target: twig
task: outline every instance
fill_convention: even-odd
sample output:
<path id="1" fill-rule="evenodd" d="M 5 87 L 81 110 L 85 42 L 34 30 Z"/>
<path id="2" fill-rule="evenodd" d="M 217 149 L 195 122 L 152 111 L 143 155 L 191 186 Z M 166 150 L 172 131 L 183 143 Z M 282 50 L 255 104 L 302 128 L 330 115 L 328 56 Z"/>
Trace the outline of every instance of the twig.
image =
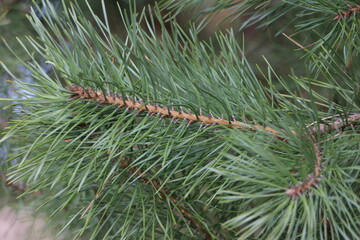
<path id="1" fill-rule="evenodd" d="M 312 123 L 307 126 L 310 131 L 316 157 L 316 160 L 314 169 L 314 173 L 309 174 L 304 182 L 299 182 L 293 187 L 286 190 L 285 193 L 293 199 L 295 199 L 299 196 L 307 191 L 312 187 L 316 187 L 319 183 L 322 177 L 321 172 L 322 157 L 322 153 L 319 149 L 319 146 L 316 140 L 315 141 L 317 133 L 323 134 L 330 131 L 339 130 L 344 128 L 347 126 L 351 126 L 353 129 L 355 125 L 360 124 L 360 113 L 356 113 L 351 115 L 345 119 L 337 118 L 332 122 L 325 124 L 316 122 Z M 321 119 L 321 121 L 332 119 L 340 115 L 335 115 L 337 116 L 332 116 Z M 340 135 L 341 133 L 335 134 Z"/>
<path id="2" fill-rule="evenodd" d="M 16 190 L 21 192 L 25 192 L 26 190 L 25 185 L 20 182 L 14 182 L 10 183 L 8 182 L 8 178 L 5 174 L 1 173 L 0 174 L 0 180 L 4 181 L 6 184 L 6 186 L 10 187 Z"/>
<path id="3" fill-rule="evenodd" d="M 313 187 L 317 187 L 322 177 L 321 173 L 322 157 L 322 153 L 319 149 L 319 145 L 318 144 L 315 140 L 315 138 L 313 138 L 313 145 L 316 158 L 316 160 L 314 166 L 314 172 L 308 175 L 307 176 L 304 182 L 298 182 L 295 186 L 290 188 L 285 191 L 286 194 L 290 196 L 291 199 L 296 199 L 301 195 L 308 191 Z"/>
<path id="4" fill-rule="evenodd" d="M 211 234 L 203 225 L 194 218 L 194 214 L 192 213 L 179 203 L 180 202 L 180 198 L 175 195 L 170 193 L 166 188 L 162 187 L 158 180 L 154 179 L 149 179 L 147 176 L 140 168 L 136 167 L 131 167 L 129 163 L 124 156 L 121 161 L 122 161 L 122 168 L 128 168 L 129 172 L 135 175 L 144 182 L 145 185 L 149 183 L 153 186 L 155 190 L 161 194 L 161 196 L 168 198 L 178 209 L 184 218 L 190 222 L 190 224 L 198 228 L 203 234 L 206 240 L 207 239 L 212 239 Z"/>
<path id="5" fill-rule="evenodd" d="M 352 7 L 348 10 L 347 11 L 343 10 L 339 10 L 341 11 L 334 17 L 334 20 L 346 19 L 350 17 L 352 15 L 358 13 L 360 13 L 360 5 L 355 5 L 357 6 Z"/>
<path id="6" fill-rule="evenodd" d="M 313 136 L 317 134 L 318 133 L 322 134 L 336 130 L 340 130 L 347 126 L 354 128 L 354 126 L 360 124 L 360 113 L 354 113 L 349 116 L 349 117 L 345 119 L 337 118 L 332 122 L 326 124 L 322 123 L 320 125 L 317 121 L 313 123 L 312 123 L 307 126 Z M 336 116 L 332 116 L 321 119 L 321 121 L 323 121 L 334 118 Z"/>
<path id="7" fill-rule="evenodd" d="M 295 199 L 307 191 L 312 187 L 316 187 L 319 183 L 322 177 L 321 172 L 322 157 L 322 153 L 319 149 L 319 145 L 315 139 L 317 134 L 324 134 L 324 133 L 342 129 L 350 125 L 353 129 L 355 125 L 360 124 L 360 113 L 354 113 L 345 119 L 337 118 L 333 121 L 326 124 L 322 123 L 319 125 L 317 121 L 308 125 L 307 128 L 309 129 L 314 147 L 314 151 L 316 156 L 316 160 L 314 169 L 314 173 L 309 174 L 304 182 L 298 182 L 295 186 L 288 189 L 284 192 L 288 195 L 293 199 Z M 322 118 L 321 121 L 325 121 L 340 116 L 338 115 Z M 340 135 L 341 133 L 336 134 Z"/>
<path id="8" fill-rule="evenodd" d="M 175 121 L 176 120 L 186 120 L 190 123 L 197 122 L 204 124 L 205 126 L 216 125 L 223 125 L 232 128 L 243 129 L 247 129 L 253 131 L 264 131 L 269 132 L 279 137 L 280 133 L 274 129 L 267 126 L 263 126 L 255 124 L 253 125 L 237 121 L 234 119 L 228 120 L 221 118 L 216 118 L 210 114 L 208 117 L 201 114 L 198 115 L 193 113 L 186 113 L 183 111 L 170 110 L 166 107 L 159 107 L 158 105 L 146 104 L 137 100 L 125 99 L 115 94 L 108 94 L 105 96 L 101 91 L 97 91 L 89 88 L 83 88 L 77 85 L 73 85 L 67 88 L 74 93 L 70 96 L 69 100 L 74 100 L 79 98 L 83 99 L 87 99 L 99 102 L 100 104 L 107 103 L 113 105 L 117 105 L 118 108 L 125 108 L 131 110 L 135 110 L 139 112 L 148 112 L 148 114 L 158 114 L 162 116 L 162 118 L 171 118 Z"/>
<path id="9" fill-rule="evenodd" d="M 0 118 L 0 128 L 1 130 L 5 130 L 6 127 L 8 127 L 8 123 L 4 120 L 6 119 Z"/>
<path id="10" fill-rule="evenodd" d="M 9 187 L 22 193 L 24 193 L 28 190 L 23 182 L 9 182 L 8 178 L 5 174 L 1 173 L 0 174 L 0 181 L 4 181 L 7 187 Z M 36 191 L 37 192 L 32 192 L 31 195 L 38 196 L 40 195 L 40 192 Z"/>
<path id="11" fill-rule="evenodd" d="M 161 194 L 161 196 L 168 198 L 180 211 L 183 217 L 190 222 L 190 224 L 198 228 L 204 235 L 206 239 L 212 239 L 210 234 L 199 222 L 194 219 L 194 215 L 179 203 L 180 199 L 175 195 L 170 193 L 166 188 L 162 187 L 158 180 L 154 179 L 150 180 L 144 172 L 140 168 L 136 167 L 131 167 L 129 163 L 125 157 L 121 157 L 121 168 L 126 169 L 128 168 L 129 173 L 135 175 L 142 180 L 145 185 L 151 183 L 155 190 Z M 83 212 L 81 217 L 82 219 L 85 215 L 93 205 L 94 203 L 99 197 L 106 187 L 108 183 L 112 178 L 111 176 L 103 186 L 100 191 L 96 194 L 95 198 L 91 201 Z"/>
<path id="12" fill-rule="evenodd" d="M 94 203 L 97 198 L 98 200 L 98 198 L 101 194 L 107 185 L 110 180 L 111 180 L 113 176 L 111 177 L 106 181 L 101 189 L 95 196 L 95 197 L 89 204 L 83 212 L 80 218 L 83 218 L 88 211 Z"/>
<path id="13" fill-rule="evenodd" d="M 301 48 L 299 49 L 305 49 L 307 48 L 303 46 L 299 43 L 284 33 L 281 34 L 284 36 L 293 43 L 299 47 Z"/>
<path id="14" fill-rule="evenodd" d="M 320 40 L 310 44 L 306 46 L 304 46 L 299 43 L 293 39 L 289 36 L 284 33 L 281 34 L 284 36 L 289 40 L 296 45 L 302 50 L 306 49 L 314 45 L 320 41 Z"/>

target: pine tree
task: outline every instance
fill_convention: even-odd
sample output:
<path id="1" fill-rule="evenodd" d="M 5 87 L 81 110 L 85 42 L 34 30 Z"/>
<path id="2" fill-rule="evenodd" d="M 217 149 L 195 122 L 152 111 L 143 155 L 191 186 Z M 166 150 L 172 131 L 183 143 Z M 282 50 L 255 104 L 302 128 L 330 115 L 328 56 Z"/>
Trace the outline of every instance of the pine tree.
<path id="1" fill-rule="evenodd" d="M 360 101 L 359 20 L 360 6 L 358 1 L 315 1 L 305 0 L 281 1 L 229 0 L 219 1 L 194 16 L 187 31 L 176 22 L 176 15 L 187 9 L 194 9 L 204 1 L 199 0 L 161 1 L 137 10 L 132 4 L 126 11 L 119 6 L 119 13 L 125 23 L 126 39 L 112 33 L 103 1 L 103 17 L 97 16 L 89 5 L 91 20 L 77 4 L 63 3 L 61 13 L 48 1 L 43 1 L 43 9 L 35 7 L 29 19 L 39 38 L 28 38 L 31 47 L 20 42 L 32 60 L 23 62 L 32 72 L 35 83 L 14 82 L 28 94 L 16 103 L 20 118 L 11 121 L 9 130 L 3 137 L 2 141 L 14 136 L 24 142 L 9 161 L 16 164 L 9 169 L 9 182 L 23 181 L 27 183 L 26 193 L 44 204 L 43 209 L 52 209 L 51 215 L 67 214 L 61 227 L 71 230 L 73 236 L 89 239 L 360 239 L 360 150 Z M 281 77 L 270 65 L 257 69 L 245 59 L 243 47 L 238 43 L 233 29 L 218 34 L 208 41 L 200 40 L 199 33 L 214 14 L 227 9 L 231 9 L 230 19 L 246 16 L 240 31 L 250 26 L 259 28 L 276 27 L 276 34 L 283 34 L 302 51 L 306 70 L 301 76 L 295 73 Z M 44 71 L 39 59 L 43 59 L 55 69 L 50 74 Z M 288 25 L 276 25 L 280 19 Z"/>

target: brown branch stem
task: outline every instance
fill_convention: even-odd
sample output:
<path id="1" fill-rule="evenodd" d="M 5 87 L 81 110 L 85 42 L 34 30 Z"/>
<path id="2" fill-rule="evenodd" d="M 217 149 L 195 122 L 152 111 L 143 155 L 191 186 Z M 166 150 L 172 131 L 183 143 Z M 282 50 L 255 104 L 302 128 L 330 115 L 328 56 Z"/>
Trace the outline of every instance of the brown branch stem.
<path id="1" fill-rule="evenodd" d="M 314 137 L 313 140 L 313 145 L 315 156 L 314 170 L 313 173 L 307 175 L 307 176 L 304 182 L 298 182 L 295 186 L 288 189 L 284 192 L 292 199 L 296 199 L 301 195 L 308 191 L 313 187 L 317 187 L 322 177 L 321 173 L 322 167 L 321 169 L 322 161 L 322 153 L 319 148 L 319 144 L 316 141 Z"/>
<path id="2" fill-rule="evenodd" d="M 70 100 L 74 100 L 79 98 L 84 99 L 92 100 L 101 103 L 107 103 L 113 105 L 117 105 L 118 108 L 125 108 L 133 110 L 137 110 L 139 112 L 147 112 L 150 114 L 158 114 L 162 116 L 162 118 L 171 118 L 175 120 L 185 120 L 190 123 L 197 122 L 207 125 L 223 125 L 232 128 L 243 129 L 247 129 L 253 131 L 266 131 L 278 136 L 281 134 L 274 129 L 267 126 L 255 125 L 248 124 L 234 120 L 228 120 L 221 118 L 216 118 L 211 115 L 207 117 L 201 114 L 186 113 L 182 111 L 177 111 L 173 109 L 170 110 L 166 107 L 159 107 L 158 105 L 146 104 L 142 102 L 134 100 L 128 99 L 123 99 L 122 97 L 115 94 L 107 94 L 106 96 L 100 91 L 93 90 L 89 88 L 85 89 L 77 85 L 73 85 L 67 89 L 74 93 L 70 96 Z"/>

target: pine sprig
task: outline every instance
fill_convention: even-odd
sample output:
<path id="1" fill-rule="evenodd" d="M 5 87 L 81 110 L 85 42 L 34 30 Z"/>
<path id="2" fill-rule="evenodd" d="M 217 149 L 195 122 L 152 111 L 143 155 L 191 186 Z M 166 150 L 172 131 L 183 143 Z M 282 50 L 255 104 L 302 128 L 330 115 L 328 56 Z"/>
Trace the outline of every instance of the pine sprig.
<path id="1" fill-rule="evenodd" d="M 355 36 L 357 22 L 334 21 L 334 35 L 322 38 L 318 46 L 319 52 L 307 49 L 307 53 L 313 64 L 307 77 L 290 76 L 291 85 L 284 79 L 276 75 L 270 65 L 262 78 L 258 77 L 247 61 L 232 31 L 220 33 L 209 42 L 200 42 L 196 26 L 186 32 L 174 21 L 166 28 L 159 10 L 155 8 L 145 12 L 125 14 L 120 8 L 121 17 L 124 21 L 127 37 L 124 41 L 112 33 L 105 14 L 103 22 L 93 11 L 90 21 L 79 7 L 63 4 L 63 15 L 58 14 L 55 8 L 46 2 L 42 22 L 34 11 L 30 19 L 39 36 L 39 40 L 29 38 L 32 49 L 25 48 L 31 57 L 34 50 L 54 68 L 54 75 L 44 72 L 34 57 L 31 62 L 23 62 L 32 72 L 37 81 L 33 84 L 16 83 L 33 97 L 19 101 L 20 118 L 13 121 L 3 140 L 15 135 L 26 142 L 13 159 L 18 163 L 12 169 L 11 181 L 24 180 L 29 184 L 28 192 L 43 191 L 45 202 L 56 206 L 54 214 L 69 211 L 70 216 L 64 224 L 64 229 L 71 225 L 75 236 L 109 239 L 197 239 L 201 238 L 226 239 L 265 239 L 355 239 L 360 236 L 359 227 L 359 142 L 358 72 L 342 68 L 344 62 L 335 46 L 340 40 L 336 34 Z M 323 8 L 327 17 L 334 13 L 335 5 L 326 1 L 300 1 L 317 14 Z M 348 45 L 358 49 L 357 37 L 342 46 L 348 54 Z M 330 90 L 333 97 L 328 99 L 323 93 Z M 161 31 L 156 31 L 155 22 L 160 22 Z"/>

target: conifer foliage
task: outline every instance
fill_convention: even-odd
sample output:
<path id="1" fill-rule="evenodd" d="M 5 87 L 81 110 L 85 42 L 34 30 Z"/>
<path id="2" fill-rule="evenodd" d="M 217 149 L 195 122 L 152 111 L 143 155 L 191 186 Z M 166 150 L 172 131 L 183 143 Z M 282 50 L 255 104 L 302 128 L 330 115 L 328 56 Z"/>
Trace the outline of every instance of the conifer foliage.
<path id="1" fill-rule="evenodd" d="M 35 39 L 28 37 L 31 48 L 19 43 L 28 53 L 31 60 L 22 62 L 31 70 L 36 83 L 14 82 L 28 94 L 16 103 L 20 118 L 13 121 L 2 141 L 14 136 L 24 142 L 9 161 L 17 163 L 10 169 L 9 181 L 26 181 L 26 194 L 37 193 L 35 198 L 54 216 L 65 212 L 67 217 L 62 230 L 71 231 L 73 236 L 90 239 L 360 239 L 360 118 L 359 3 L 355 1 L 310 1 L 306 0 L 280 1 L 229 0 L 215 1 L 214 5 L 201 11 L 189 25 L 189 30 L 185 30 L 176 22 L 176 15 L 183 10 L 197 7 L 204 1 L 194 0 L 171 1 L 162 0 L 142 9 L 118 9 L 126 29 L 126 39 L 112 33 L 103 1 L 103 16 L 97 16 L 89 5 L 90 17 L 76 4 L 64 2 L 60 12 L 48 1 L 42 1 L 42 9 L 35 6 L 29 19 L 39 37 Z M 249 26 L 277 28 L 277 34 L 282 33 L 303 51 L 307 69 L 303 76 L 292 74 L 285 78 L 278 76 L 271 66 L 271 58 L 267 69 L 254 70 L 244 56 L 244 51 L 233 33 Z M 244 17 L 244 23 L 237 29 L 219 33 L 208 42 L 199 40 L 199 33 L 206 22 L 216 13 L 231 9 L 230 19 Z M 43 59 L 54 68 L 52 73 L 46 73 L 38 60 Z M 288 25 L 279 26 L 276 22 L 281 20 Z"/>

